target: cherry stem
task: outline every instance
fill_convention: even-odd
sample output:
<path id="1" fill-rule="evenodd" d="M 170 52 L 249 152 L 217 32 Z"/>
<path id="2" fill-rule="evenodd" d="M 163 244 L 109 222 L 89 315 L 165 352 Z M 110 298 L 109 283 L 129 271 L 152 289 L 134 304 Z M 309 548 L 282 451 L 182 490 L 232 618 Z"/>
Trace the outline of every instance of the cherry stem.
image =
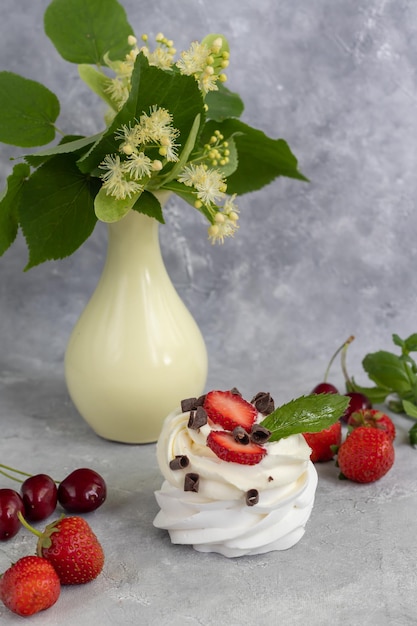
<path id="1" fill-rule="evenodd" d="M 0 468 L 4 468 L 2 469 L 4 470 L 0 469 L 0 474 L 1 474 L 12 480 L 16 481 L 20 483 L 23 483 L 24 481 L 7 473 L 8 472 L 2 471 L 5 470 L 18 474 L 19 474 L 26 477 L 31 477 L 34 475 L 14 468 L 0 463 Z M 60 481 L 53 479 L 56 484 L 60 484 Z"/>
<path id="2" fill-rule="evenodd" d="M 22 525 L 28 530 L 32 533 L 39 537 L 43 537 L 43 533 L 30 525 L 23 516 L 21 512 L 19 511 L 18 510 L 17 515 L 17 516 Z"/>
<path id="3" fill-rule="evenodd" d="M 330 369 L 334 361 L 338 354 L 342 351 L 346 352 L 348 345 L 354 340 L 354 336 L 352 334 L 336 351 L 331 358 L 328 365 L 326 370 L 325 373 L 323 381 L 327 383 L 327 378 L 329 374 Z"/>
<path id="4" fill-rule="evenodd" d="M 347 348 L 351 342 L 345 344 L 342 348 L 341 357 L 341 366 L 342 370 L 345 380 L 348 391 L 352 390 L 353 387 L 352 382 L 348 374 L 346 363 Z"/>

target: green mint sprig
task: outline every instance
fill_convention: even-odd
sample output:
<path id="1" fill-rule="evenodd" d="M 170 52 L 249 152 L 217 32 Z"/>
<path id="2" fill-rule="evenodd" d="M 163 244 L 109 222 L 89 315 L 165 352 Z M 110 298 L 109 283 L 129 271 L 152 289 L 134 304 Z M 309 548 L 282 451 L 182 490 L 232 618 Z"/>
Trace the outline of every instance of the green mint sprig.
<path id="1" fill-rule="evenodd" d="M 261 426 L 272 432 L 269 441 L 276 441 L 294 434 L 309 432 L 318 432 L 329 427 L 341 417 L 349 404 L 349 398 L 338 394 L 314 394 L 307 396 L 303 396 L 289 402 L 277 408 L 261 422 Z"/>
<path id="2" fill-rule="evenodd" d="M 352 390 L 364 393 L 372 402 L 379 403 L 386 402 L 389 409 L 396 413 L 403 413 L 413 420 L 417 420 L 417 364 L 410 353 L 417 352 L 417 332 L 402 340 L 396 333 L 392 335 L 393 343 L 400 348 L 401 354 L 383 350 L 367 354 L 362 361 L 362 365 L 370 380 L 376 383 L 374 387 L 363 387 L 356 384 L 353 379 L 352 384 Z M 417 423 L 409 432 L 410 443 L 417 446 Z"/>

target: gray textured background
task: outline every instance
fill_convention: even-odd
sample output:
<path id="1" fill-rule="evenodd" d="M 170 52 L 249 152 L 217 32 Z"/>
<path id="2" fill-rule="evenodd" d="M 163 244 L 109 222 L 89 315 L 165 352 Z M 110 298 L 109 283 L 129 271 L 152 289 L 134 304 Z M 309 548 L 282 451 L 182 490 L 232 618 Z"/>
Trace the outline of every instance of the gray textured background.
<path id="1" fill-rule="evenodd" d="M 172 201 L 160 234 L 164 256 L 175 285 L 194 315 L 206 339 L 210 364 L 208 388 L 238 386 L 247 396 L 261 389 L 271 391 L 278 403 L 310 390 L 322 378 L 329 356 L 350 333 L 357 337 L 348 354 L 349 370 L 365 384 L 360 362 L 366 352 L 391 347 L 392 332 L 405 336 L 417 330 L 416 256 L 417 140 L 417 3 L 407 0 L 260 0 L 251 3 L 240 0 L 123 0 L 135 33 L 161 31 L 173 38 L 179 51 L 209 32 L 224 32 L 231 46 L 228 88 L 239 92 L 247 105 L 242 119 L 272 136 L 286 139 L 298 158 L 301 171 L 312 180 L 309 184 L 282 179 L 240 201 L 241 225 L 237 237 L 216 248 L 206 240 L 206 222 L 187 205 Z M 96 440 L 68 402 L 63 381 L 63 356 L 68 335 L 100 276 L 106 248 L 106 227 L 98 226 L 90 240 L 71 259 L 47 264 L 22 273 L 28 255 L 22 237 L 0 260 L 0 341 L 1 419 L 14 445 L 2 454 L 19 465 L 20 456 L 31 452 L 33 472 L 46 470 L 36 452 L 62 472 L 60 440 L 67 449 L 66 465 L 89 463 L 109 472 L 122 505 L 130 491 L 145 490 L 148 511 L 138 517 L 148 525 L 140 536 L 150 564 L 149 578 L 136 577 L 133 554 L 102 583 L 102 624 L 133 623 L 143 609 L 143 624 L 249 624 L 250 605 L 240 589 L 240 615 L 225 613 L 224 623 L 206 597 L 201 618 L 190 603 L 188 593 L 197 563 L 194 556 L 162 544 L 162 562 L 173 567 L 173 555 L 191 571 L 178 595 L 188 609 L 180 619 L 168 621 L 176 602 L 158 603 L 157 578 L 149 542 L 149 526 L 155 506 L 148 492 L 161 481 L 153 460 L 141 471 L 151 473 L 146 491 L 143 479 L 123 478 L 122 468 L 131 473 L 138 451 Z M 413 624 L 415 614 L 407 590 L 412 581 L 407 573 L 407 554 L 416 541 L 410 527 L 417 486 L 408 469 L 415 462 L 415 453 L 405 444 L 407 424 L 402 423 L 397 474 L 366 491 L 356 486 L 335 487 L 331 468 L 320 469 L 324 480 L 318 494 L 324 518 L 316 511 L 305 547 L 275 558 L 289 571 L 282 611 L 287 623 L 334 624 Z M 59 126 L 68 132 L 89 134 L 102 129 L 97 99 L 78 81 L 76 68 L 63 61 L 43 34 L 42 17 L 48 1 L 1 0 L 0 67 L 44 82 L 63 102 Z M 224 575 L 262 582 L 256 591 L 269 592 L 263 574 L 283 588 L 276 560 L 236 561 Z M 317 614 L 302 590 L 313 580 L 303 571 L 308 557 L 316 586 L 327 564 L 319 558 L 322 549 L 330 560 L 349 559 L 351 570 L 330 570 L 317 592 L 320 608 Z M 342 597 L 354 598 L 370 575 L 377 585 L 364 602 L 366 611 L 353 619 Z M 11 167 L 8 160 L 13 148 L 0 146 L 0 182 L 2 187 Z M 67 624 L 81 623 L 71 595 L 66 595 Z M 396 547 L 394 515 L 402 508 L 402 543 Z M 217 578 L 218 558 L 203 557 L 204 567 Z M 266 604 L 263 623 L 274 624 L 275 611 Z M 132 589 L 121 574 L 125 573 L 133 586 L 141 584 L 134 604 Z M 326 537 L 315 544 L 313 534 L 325 526 Z M 337 364 L 332 379 L 341 386 L 342 376 Z M 339 536 L 337 528 L 346 521 L 348 534 Z M 41 437 L 46 436 L 51 447 L 42 447 Z M 132 531 L 135 511 L 126 523 Z M 211 592 L 222 594 L 216 582 Z M 108 528 L 97 514 L 96 523 Z M 380 533 L 393 537 L 389 544 Z M 360 563 L 360 575 L 352 562 Z"/>

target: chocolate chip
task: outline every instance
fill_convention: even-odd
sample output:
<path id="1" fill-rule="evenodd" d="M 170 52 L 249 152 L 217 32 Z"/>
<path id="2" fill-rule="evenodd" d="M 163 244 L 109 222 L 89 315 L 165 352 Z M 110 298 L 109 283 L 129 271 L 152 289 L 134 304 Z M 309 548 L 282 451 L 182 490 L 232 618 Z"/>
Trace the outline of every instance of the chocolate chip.
<path id="1" fill-rule="evenodd" d="M 231 392 L 232 394 L 242 396 L 241 392 L 235 387 L 234 387 L 230 390 L 230 394 Z"/>
<path id="2" fill-rule="evenodd" d="M 252 398 L 251 402 L 255 407 L 258 411 L 264 415 L 268 415 L 274 411 L 275 407 L 274 401 L 268 392 L 259 392 Z"/>
<path id="3" fill-rule="evenodd" d="M 196 409 L 197 405 L 197 398 L 193 397 L 189 398 L 188 398 L 181 401 L 181 408 L 182 412 L 187 412 Z"/>
<path id="4" fill-rule="evenodd" d="M 246 504 L 249 506 L 253 506 L 257 504 L 259 500 L 259 492 L 255 489 L 251 489 L 246 492 Z"/>
<path id="5" fill-rule="evenodd" d="M 207 424 L 207 414 L 205 410 L 202 406 L 198 406 L 196 410 L 191 411 L 188 423 L 188 428 L 195 430 L 197 430 L 206 424 Z"/>
<path id="6" fill-rule="evenodd" d="M 272 476 L 269 476 L 268 478 L 268 482 L 270 482 L 274 480 Z"/>
<path id="7" fill-rule="evenodd" d="M 201 406 L 203 406 L 206 398 L 206 394 L 202 395 L 198 398 L 197 399 L 196 403 L 196 407 Z"/>
<path id="8" fill-rule="evenodd" d="M 199 488 L 199 474 L 195 473 L 188 473 L 185 475 L 184 486 L 184 491 L 187 491 L 198 492 Z"/>
<path id="9" fill-rule="evenodd" d="M 242 427 L 240 426 L 236 426 L 238 427 L 235 427 L 232 433 L 233 436 L 236 441 L 244 445 L 245 445 L 249 444 L 250 440 L 249 435 L 246 430 Z"/>
<path id="10" fill-rule="evenodd" d="M 254 424 L 251 429 L 250 438 L 254 443 L 261 444 L 267 442 L 271 435 L 271 431 L 263 427 L 258 424 Z"/>
<path id="11" fill-rule="evenodd" d="M 170 469 L 174 470 L 178 470 L 186 468 L 189 464 L 189 460 L 187 456 L 185 455 L 177 455 L 170 461 L 169 465 Z"/>

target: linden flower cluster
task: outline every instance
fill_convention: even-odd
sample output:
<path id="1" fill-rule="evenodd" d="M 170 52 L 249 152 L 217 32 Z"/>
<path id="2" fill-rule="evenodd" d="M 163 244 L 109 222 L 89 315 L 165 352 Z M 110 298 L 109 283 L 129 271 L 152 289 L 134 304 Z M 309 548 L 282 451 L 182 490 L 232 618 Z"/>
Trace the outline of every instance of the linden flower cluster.
<path id="1" fill-rule="evenodd" d="M 103 187 L 107 194 L 119 201 L 142 193 L 152 179 L 152 189 L 157 189 L 156 179 L 167 163 L 178 161 L 179 146 L 176 142 L 180 132 L 173 126 L 173 118 L 169 111 L 154 104 L 148 113 L 143 113 L 134 125 L 123 125 L 114 135 L 119 144 L 119 154 L 108 154 L 100 164 Z M 224 43 L 222 37 L 217 37 L 209 44 L 193 42 L 187 51 L 182 52 L 178 61 L 174 63 L 176 50 L 172 41 L 160 33 L 156 37 L 156 47 L 152 52 L 147 44 L 138 49 L 136 37 L 131 36 L 127 39 L 131 49 L 123 61 L 112 61 L 105 55 L 106 64 L 117 74 L 113 79 L 108 79 L 107 92 L 118 111 L 127 100 L 131 86 L 131 77 L 137 55 L 142 51 L 150 64 L 169 71 L 175 68 L 185 75 L 194 77 L 203 95 L 218 89 L 217 82 L 224 82 L 226 77 L 223 71 L 229 64 L 229 52 L 222 49 Z M 176 180 L 187 187 L 194 198 L 194 207 L 204 213 L 209 220 L 208 236 L 212 243 L 223 242 L 225 237 L 232 236 L 238 227 L 238 210 L 235 200 L 236 195 L 226 197 L 227 184 L 220 168 L 229 163 L 229 145 L 219 131 L 215 132 L 199 154 L 193 154 L 193 160 L 180 169 Z M 147 43 L 148 35 L 142 35 L 142 40 Z"/>
<path id="2" fill-rule="evenodd" d="M 172 40 L 167 39 L 162 33 L 158 33 L 155 38 L 156 46 L 152 52 L 147 44 L 148 38 L 147 34 L 142 35 L 142 40 L 146 44 L 139 49 L 137 45 L 137 39 L 133 36 L 129 36 L 128 43 L 131 48 L 124 61 L 112 61 L 106 54 L 104 58 L 107 66 L 115 72 L 116 76 L 108 81 L 107 92 L 119 110 L 129 96 L 131 76 L 137 55 L 142 52 L 148 60 L 149 64 L 164 70 L 172 70 L 174 66 L 183 74 L 195 77 L 203 94 L 218 89 L 217 82 L 225 82 L 227 77 L 223 70 L 229 66 L 229 53 L 226 49 L 222 51 L 223 41 L 221 37 L 217 37 L 210 46 L 203 43 L 193 42 L 188 50 L 182 52 L 178 61 L 174 64 L 174 58 L 177 51 Z"/>

